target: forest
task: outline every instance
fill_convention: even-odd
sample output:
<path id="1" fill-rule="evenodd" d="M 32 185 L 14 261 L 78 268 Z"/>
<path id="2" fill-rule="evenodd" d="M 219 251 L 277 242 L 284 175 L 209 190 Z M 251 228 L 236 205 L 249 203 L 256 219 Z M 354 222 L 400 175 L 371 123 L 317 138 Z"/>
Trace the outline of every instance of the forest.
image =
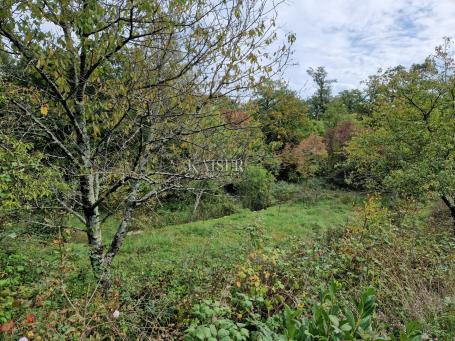
<path id="1" fill-rule="evenodd" d="M 236 341 L 455 340 L 455 44 L 450 37 L 442 38 L 432 53 L 410 65 L 391 65 L 365 77 L 357 88 L 341 89 L 342 79 L 335 79 L 324 65 L 304 67 L 311 91 L 307 95 L 289 85 L 285 71 L 296 67 L 294 50 L 306 37 L 282 31 L 277 21 L 285 1 L 253 0 L 4 0 L 0 2 L 0 340 L 209 340 Z"/>

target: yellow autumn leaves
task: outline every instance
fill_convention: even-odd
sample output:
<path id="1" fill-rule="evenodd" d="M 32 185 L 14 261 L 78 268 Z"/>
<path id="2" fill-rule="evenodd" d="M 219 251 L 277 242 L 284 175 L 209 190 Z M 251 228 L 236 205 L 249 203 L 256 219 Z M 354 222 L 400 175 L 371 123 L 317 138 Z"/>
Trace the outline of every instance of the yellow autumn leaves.
<path id="1" fill-rule="evenodd" d="M 48 115 L 49 107 L 47 103 L 43 103 L 45 104 L 41 105 L 40 112 L 42 116 L 46 116 Z"/>

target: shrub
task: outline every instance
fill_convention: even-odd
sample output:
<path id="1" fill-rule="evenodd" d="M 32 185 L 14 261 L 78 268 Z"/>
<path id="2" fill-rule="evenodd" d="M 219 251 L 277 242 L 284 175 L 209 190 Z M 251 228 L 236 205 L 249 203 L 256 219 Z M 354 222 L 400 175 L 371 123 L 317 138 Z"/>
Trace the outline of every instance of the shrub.
<path id="1" fill-rule="evenodd" d="M 358 292 L 358 288 L 364 286 L 373 286 L 377 289 L 378 307 L 378 320 L 392 331 L 402 330 L 408 321 L 415 321 L 432 337 L 439 339 L 450 339 L 454 337 L 455 308 L 450 302 L 455 296 L 455 288 L 451 283 L 455 282 L 455 270 L 452 260 L 455 254 L 455 245 L 450 234 L 419 215 L 419 210 L 408 203 L 395 206 L 393 210 L 385 208 L 377 196 L 370 196 L 364 207 L 358 211 L 355 221 L 342 231 L 332 231 L 319 242 L 314 245 L 312 253 L 317 259 L 317 265 L 312 257 L 306 258 L 304 267 L 310 269 L 306 279 L 312 282 L 325 281 L 334 278 L 343 283 L 343 295 L 349 297 Z"/>
<path id="2" fill-rule="evenodd" d="M 285 179 L 292 181 L 296 181 L 303 177 L 309 177 L 318 174 L 321 170 L 327 156 L 327 152 L 323 137 L 313 134 L 312 133 L 311 135 L 301 141 L 296 145 L 287 144 L 283 150 L 280 156 L 282 163 L 282 172 Z"/>
<path id="3" fill-rule="evenodd" d="M 249 165 L 246 169 L 243 175 L 243 179 L 238 183 L 236 184 L 236 188 L 242 200 L 244 206 L 253 210 L 258 210 L 263 209 L 271 205 L 273 197 L 272 196 L 271 190 L 275 180 L 274 176 L 268 171 L 262 167 L 257 165 Z"/>
<path id="4" fill-rule="evenodd" d="M 341 121 L 335 126 L 337 127 L 327 129 L 324 137 L 325 139 L 326 149 L 328 154 L 328 158 L 326 166 L 326 171 L 334 182 L 341 184 L 344 184 L 345 175 L 346 175 L 348 171 L 347 166 L 342 164 L 346 159 L 345 147 L 358 130 L 358 129 L 355 123 L 351 121 Z"/>
<path id="5" fill-rule="evenodd" d="M 199 219 L 208 219 L 217 218 L 237 213 L 241 211 L 241 204 L 236 201 L 234 197 L 224 193 L 218 193 L 212 194 L 208 193 L 206 200 L 202 200 L 199 208 L 194 218 Z"/>
<path id="6" fill-rule="evenodd" d="M 190 327 L 186 330 L 187 334 L 184 339 L 185 341 L 200 340 L 204 340 L 213 341 L 217 340 L 228 341 L 241 341 L 248 340 L 249 332 L 245 327 L 247 325 L 233 321 L 227 318 L 231 312 L 230 308 L 209 300 L 205 300 L 204 302 L 197 304 L 192 308 L 191 315 L 193 319 Z"/>
<path id="7" fill-rule="evenodd" d="M 422 331 L 414 324 L 408 324 L 405 330 L 400 332 L 398 338 L 394 335 L 382 336 L 375 322 L 376 297 L 374 289 L 368 287 L 362 291 L 358 300 L 353 300 L 346 302 L 339 300 L 337 293 L 341 286 L 339 282 L 332 281 L 327 289 L 321 289 L 318 301 L 305 310 L 292 308 L 287 305 L 280 311 L 266 320 L 262 319 L 258 316 L 253 316 L 244 323 L 235 322 L 231 309 L 217 302 L 207 301 L 195 305 L 192 310 L 193 319 L 184 340 L 255 340 L 259 341 L 278 340 L 312 341 L 316 340 L 345 341 L 363 340 L 378 341 L 394 340 L 407 341 L 422 341 Z"/>
<path id="8" fill-rule="evenodd" d="M 306 341 L 319 340 L 387 340 L 380 337 L 373 324 L 376 301 L 373 288 L 364 289 L 358 301 L 354 301 L 353 305 L 355 309 L 352 311 L 348 304 L 339 301 L 336 294 L 341 284 L 333 281 L 325 291 L 321 289 L 319 301 L 312 305 L 310 315 L 305 315 L 303 310 L 299 309 L 293 309 L 287 306 L 281 312 L 265 323 L 261 325 L 260 330 L 256 335 L 256 339 L 263 340 L 276 339 Z"/>
<path id="9" fill-rule="evenodd" d="M 241 203 L 234 197 L 220 190 L 206 191 L 201 197 L 196 210 L 194 209 L 195 203 L 195 195 L 191 193 L 180 194 L 177 198 L 165 198 L 159 203 L 154 203 L 138 210 L 134 217 L 132 226 L 129 230 L 138 229 L 146 229 L 163 227 L 171 225 L 182 224 L 199 220 L 203 220 L 217 218 L 236 213 L 242 211 Z"/>

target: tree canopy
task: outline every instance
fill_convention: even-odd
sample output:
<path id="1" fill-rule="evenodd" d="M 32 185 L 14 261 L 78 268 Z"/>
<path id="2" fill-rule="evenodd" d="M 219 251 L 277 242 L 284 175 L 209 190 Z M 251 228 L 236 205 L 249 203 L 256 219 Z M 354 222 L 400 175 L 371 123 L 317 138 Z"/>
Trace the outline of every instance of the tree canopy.
<path id="1" fill-rule="evenodd" d="M 276 40 L 274 7 L 264 0 L 242 1 L 182 1 L 178 0 L 156 1 L 145 0 L 100 2 L 95 0 L 49 1 L 21 1 L 7 0 L 0 5 L 0 47 L 3 55 L 8 55 L 8 65 L 4 64 L 2 90 L 7 96 L 2 111 L 2 130 L 26 143 L 33 143 L 33 148 L 47 158 L 48 163 L 59 167 L 68 190 L 53 189 L 56 202 L 83 223 L 88 239 L 92 267 L 98 277 L 103 277 L 121 246 L 135 208 L 161 193 L 186 189 L 201 176 L 188 173 L 189 148 L 194 157 L 205 155 L 194 150 L 206 151 L 217 146 L 197 137 L 207 132 L 227 128 L 228 121 L 217 119 L 220 114 L 219 101 L 227 96 L 238 103 L 248 93 L 253 92 L 260 80 L 278 70 L 286 63 L 290 44 L 295 40 L 292 34 L 274 53 L 269 46 Z M 102 222 L 111 214 L 121 214 L 120 224 L 109 247 L 102 240 Z M 235 157 L 229 148 L 227 154 L 218 157 Z"/>
<path id="2" fill-rule="evenodd" d="M 455 224 L 455 74 L 455 65 L 451 55 L 450 44 L 445 49 L 439 48 L 435 56 L 427 59 L 423 64 L 415 65 L 408 69 L 401 67 L 388 70 L 377 79 L 379 86 L 373 114 L 366 122 L 367 126 L 349 145 L 347 149 L 350 161 L 356 166 L 357 181 L 364 181 L 371 187 L 395 192 L 405 196 L 424 198 L 433 193 L 441 197 L 451 211 Z"/>

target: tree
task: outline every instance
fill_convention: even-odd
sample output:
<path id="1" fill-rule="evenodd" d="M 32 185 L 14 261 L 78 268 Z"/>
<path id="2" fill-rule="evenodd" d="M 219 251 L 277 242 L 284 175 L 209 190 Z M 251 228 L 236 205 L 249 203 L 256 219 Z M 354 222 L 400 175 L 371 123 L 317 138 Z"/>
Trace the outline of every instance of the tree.
<path id="1" fill-rule="evenodd" d="M 0 227 L 5 228 L 13 218 L 16 225 L 26 213 L 30 213 L 31 208 L 36 207 L 36 202 L 43 200 L 51 195 L 49 188 L 50 182 L 59 180 L 58 173 L 53 169 L 45 164 L 44 155 L 41 153 L 32 151 L 32 145 L 21 142 L 7 135 L 0 134 Z"/>
<path id="2" fill-rule="evenodd" d="M 341 121 L 355 119 L 355 115 L 351 113 L 345 104 L 342 97 L 340 95 L 332 98 L 328 104 L 322 121 L 324 125 L 328 129 L 333 128 Z"/>
<path id="3" fill-rule="evenodd" d="M 53 190 L 56 202 L 82 222 L 88 238 L 91 265 L 97 278 L 108 285 L 109 269 L 124 240 L 133 212 L 137 207 L 163 192 L 188 189 L 190 182 L 208 178 L 190 172 L 187 165 L 191 158 L 187 146 L 204 151 L 205 145 L 197 145 L 192 141 L 210 131 L 224 128 L 226 123 L 207 124 L 207 117 L 219 115 L 217 100 L 229 96 L 238 100 L 256 86 L 261 79 L 283 65 L 294 37 L 290 35 L 286 44 L 275 53 L 270 52 L 270 46 L 277 38 L 275 31 L 275 5 L 265 0 L 240 1 L 120 0 L 101 2 L 93 0 L 48 1 L 31 1 L 7 0 L 0 5 L 0 51 L 11 55 L 16 68 L 5 70 L 6 78 L 2 90 L 8 98 L 2 113 L 2 121 L 6 119 L 13 124 L 2 128 L 27 142 L 33 141 L 35 149 L 43 153 L 53 165 L 58 167 L 67 183 L 68 191 Z M 102 227 L 106 217 L 113 214 L 120 217 L 119 226 L 109 246 L 102 241 Z"/>
<path id="4" fill-rule="evenodd" d="M 367 128 L 352 140 L 347 149 L 349 160 L 356 168 L 354 179 L 358 181 L 362 180 L 369 186 L 421 199 L 435 193 L 442 199 L 449 209 L 453 218 L 455 233 L 455 67 L 449 42 L 447 40 L 444 48 L 438 48 L 435 56 L 428 58 L 424 64 L 415 65 L 408 69 L 400 67 L 386 71 L 378 80 L 378 93 L 375 103 L 375 110 L 367 123 Z"/>
<path id="5" fill-rule="evenodd" d="M 257 119 L 265 136 L 265 143 L 272 144 L 274 149 L 281 150 L 287 144 L 298 144 L 303 137 L 311 130 L 311 124 L 307 114 L 307 107 L 303 100 L 300 99 L 295 92 L 287 88 L 285 84 L 278 82 L 266 82 L 260 89 L 257 95 Z"/>
<path id="6" fill-rule="evenodd" d="M 344 90 L 340 92 L 338 96 L 341 100 L 346 109 L 348 114 L 364 115 L 368 114 L 368 107 L 369 91 L 364 91 L 357 89 L 353 89 L 351 90 Z"/>
<path id="7" fill-rule="evenodd" d="M 257 114 L 255 118 L 259 125 L 264 135 L 264 140 L 269 152 L 268 158 L 264 158 L 262 162 L 266 168 L 270 170 L 280 179 L 291 180 L 293 169 L 287 164 L 282 163 L 286 159 L 281 157 L 285 148 L 291 149 L 298 145 L 302 139 L 312 132 L 316 130 L 314 123 L 308 116 L 306 103 L 293 91 L 289 89 L 285 83 L 268 81 L 263 84 L 257 93 L 257 97 L 254 102 L 257 107 Z"/>
<path id="8" fill-rule="evenodd" d="M 324 135 L 328 158 L 326 165 L 326 170 L 333 181 L 345 184 L 345 179 L 346 175 L 349 171 L 349 169 L 344 162 L 346 161 L 346 156 L 345 147 L 353 137 L 358 129 L 356 123 L 352 121 L 339 121 L 334 128 L 327 129 Z"/>
<path id="9" fill-rule="evenodd" d="M 312 78 L 313 82 L 315 83 L 316 89 L 315 94 L 309 99 L 310 107 L 310 114 L 316 119 L 321 119 L 327 109 L 327 106 L 331 99 L 332 95 L 332 84 L 338 81 L 334 79 L 327 79 L 328 75 L 324 67 L 320 66 L 315 69 L 311 68 L 308 69 L 307 72 Z"/>
<path id="10" fill-rule="evenodd" d="M 297 180 L 303 176 L 306 177 L 314 176 L 320 172 L 327 157 L 327 153 L 326 146 L 324 142 L 324 138 L 315 134 L 310 134 L 307 138 L 303 139 L 300 143 L 294 146 L 292 145 L 286 145 L 280 156 L 282 163 L 282 172 L 288 173 L 287 174 L 286 178 L 292 180 Z"/>

